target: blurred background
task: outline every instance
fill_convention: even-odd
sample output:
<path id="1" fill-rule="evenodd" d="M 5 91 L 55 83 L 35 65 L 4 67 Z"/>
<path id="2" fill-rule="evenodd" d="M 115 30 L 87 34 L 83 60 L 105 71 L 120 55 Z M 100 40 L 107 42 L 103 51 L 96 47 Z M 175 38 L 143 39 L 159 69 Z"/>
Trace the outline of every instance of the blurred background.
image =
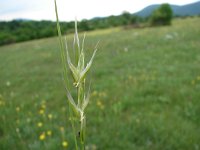
<path id="1" fill-rule="evenodd" d="M 91 99 L 87 110 L 87 129 L 86 150 L 133 150 L 200 150 L 200 100 L 200 48 L 200 0 L 159 0 L 137 1 L 125 0 L 121 1 L 105 0 L 100 1 L 94 0 L 87 0 L 83 1 L 77 0 L 71 1 L 57 0 L 59 18 L 61 22 L 61 28 L 63 35 L 67 35 L 69 48 L 72 48 L 75 18 L 77 18 L 80 41 L 82 41 L 83 35 L 86 31 L 85 50 L 89 59 L 96 44 L 100 40 L 99 48 L 89 76 L 92 81 Z M 11 0 L 0 0 L 0 150 L 41 150 L 74 149 L 73 136 L 69 119 L 68 106 L 67 100 L 61 77 L 62 72 L 54 6 L 54 1 L 45 0 L 41 1 Z"/>

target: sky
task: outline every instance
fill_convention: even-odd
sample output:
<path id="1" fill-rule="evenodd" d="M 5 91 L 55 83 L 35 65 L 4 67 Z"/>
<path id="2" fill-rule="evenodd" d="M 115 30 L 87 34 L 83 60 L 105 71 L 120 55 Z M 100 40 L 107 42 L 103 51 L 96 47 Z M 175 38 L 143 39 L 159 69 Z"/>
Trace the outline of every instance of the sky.
<path id="1" fill-rule="evenodd" d="M 118 15 L 125 11 L 132 13 L 136 12 L 151 4 L 156 4 L 167 3 L 179 5 L 183 5 L 195 2 L 200 0 L 136 0 L 98 0 L 57 0 L 59 19 L 62 21 L 71 21 L 76 18 L 79 20 L 86 19 L 90 19 L 96 17 L 101 17 L 113 15 Z M 54 8 L 54 0 L 0 0 L 0 20 L 7 20 L 7 21 L 15 19 L 22 19 L 43 20 L 50 20 L 54 21 L 56 20 Z"/>

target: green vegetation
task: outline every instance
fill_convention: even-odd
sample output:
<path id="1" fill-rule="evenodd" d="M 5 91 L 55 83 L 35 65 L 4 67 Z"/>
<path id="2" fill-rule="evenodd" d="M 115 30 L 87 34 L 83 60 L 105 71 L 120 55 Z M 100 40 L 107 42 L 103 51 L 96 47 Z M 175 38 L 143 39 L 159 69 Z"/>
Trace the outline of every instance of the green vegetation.
<path id="1" fill-rule="evenodd" d="M 0 45 L 3 45 L 18 42 L 30 40 L 35 39 L 40 39 L 40 38 L 56 36 L 57 35 L 56 26 L 56 22 L 48 21 L 41 21 L 21 20 L 15 20 L 7 22 L 1 21 L 0 22 Z M 96 18 L 89 20 L 84 19 L 79 22 L 79 31 L 89 31 L 98 29 L 102 29 L 114 27 L 127 25 L 145 22 L 146 19 L 144 19 L 135 15 L 131 15 L 130 13 L 126 12 L 125 12 L 118 16 L 112 16 L 100 18 Z M 74 22 L 72 21 L 70 22 L 60 22 L 61 26 L 61 29 L 63 33 L 72 33 L 74 30 Z"/>
<path id="2" fill-rule="evenodd" d="M 88 52 L 86 56 L 88 61 L 93 52 L 93 49 L 100 38 L 101 42 L 95 61 L 94 65 L 91 69 L 92 81 L 96 83 L 91 87 L 91 100 L 86 112 L 89 117 L 87 119 L 87 131 L 86 148 L 92 150 L 130 150 L 134 149 L 139 150 L 198 150 L 200 147 L 199 140 L 200 142 L 200 100 L 200 72 L 199 67 L 200 61 L 199 40 L 200 30 L 199 26 L 200 22 L 200 18 L 195 18 L 179 19 L 173 20 L 172 26 L 166 26 L 154 28 L 136 29 L 125 30 L 120 28 L 115 28 L 92 31 L 88 32 L 85 42 L 85 47 Z M 69 119 L 63 120 L 69 115 L 67 105 L 66 95 L 61 78 L 62 67 L 60 65 L 60 54 L 58 45 L 59 43 L 57 38 L 52 38 L 37 40 L 0 47 L 0 140 L 0 150 L 25 150 L 29 149 L 34 150 L 50 150 L 67 149 L 72 150 L 74 147 L 73 136 Z M 73 35 L 68 35 L 69 43 L 73 42 Z M 81 39 L 84 34 L 80 34 Z M 73 45 L 69 45 L 70 50 Z"/>
<path id="3" fill-rule="evenodd" d="M 151 23 L 151 25 L 170 25 L 171 23 L 172 18 L 173 16 L 173 12 L 169 4 L 163 4 L 161 5 L 155 10 L 154 11 L 150 17 Z"/>
<path id="4" fill-rule="evenodd" d="M 37 39 L 41 38 L 54 36 L 57 34 L 56 29 L 56 24 L 55 22 L 47 21 L 29 21 L 17 20 L 13 20 L 15 21 L 5 22 L 0 22 L 0 45 L 8 44 L 18 42 L 25 41 L 33 39 Z M 67 28 L 71 25 L 73 26 L 74 25 L 70 22 L 69 21 Z M 64 24 L 63 22 L 62 24 Z"/>

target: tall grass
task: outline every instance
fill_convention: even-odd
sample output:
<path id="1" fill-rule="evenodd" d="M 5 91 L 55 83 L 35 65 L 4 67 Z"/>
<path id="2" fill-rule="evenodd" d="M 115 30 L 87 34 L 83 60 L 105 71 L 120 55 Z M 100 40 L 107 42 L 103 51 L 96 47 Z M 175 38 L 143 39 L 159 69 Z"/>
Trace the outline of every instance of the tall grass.
<path id="1" fill-rule="evenodd" d="M 86 78 L 87 74 L 90 69 L 97 50 L 97 44 L 94 50 L 93 54 L 90 60 L 87 64 L 86 66 L 85 61 L 85 52 L 84 47 L 85 33 L 83 39 L 81 44 L 80 45 L 79 38 L 77 28 L 77 21 L 75 21 L 75 31 L 73 45 L 73 50 L 72 52 L 74 56 L 72 60 L 71 60 L 68 47 L 67 45 L 67 41 L 66 37 L 63 39 L 60 27 L 57 8 L 56 0 L 55 1 L 55 8 L 57 23 L 57 30 L 58 32 L 60 49 L 62 65 L 63 69 L 63 80 L 66 91 L 67 99 L 68 97 L 70 119 L 73 131 L 76 150 L 80 149 L 79 148 L 79 147 L 83 150 L 85 149 L 85 141 L 86 135 L 85 137 L 86 125 L 86 117 L 85 110 L 89 102 L 90 96 L 90 84 L 88 90 L 86 90 L 87 85 L 86 84 Z M 73 97 L 69 90 L 70 85 L 68 71 L 69 69 L 71 77 L 73 80 L 73 87 L 76 91 L 76 95 L 74 96 Z"/>

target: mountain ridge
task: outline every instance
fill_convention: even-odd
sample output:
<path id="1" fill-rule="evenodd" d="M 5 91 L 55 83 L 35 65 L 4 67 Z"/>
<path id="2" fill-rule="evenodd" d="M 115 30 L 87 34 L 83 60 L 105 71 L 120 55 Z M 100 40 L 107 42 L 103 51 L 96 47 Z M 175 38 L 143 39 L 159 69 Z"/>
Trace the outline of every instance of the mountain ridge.
<path id="1" fill-rule="evenodd" d="M 189 16 L 200 15 L 200 1 L 196 2 L 184 5 L 178 5 L 168 4 L 171 6 L 174 16 Z M 150 16 L 153 11 L 158 8 L 161 4 L 152 4 L 154 5 L 150 5 L 135 13 L 134 14 L 139 16 L 142 17 L 146 17 Z"/>

